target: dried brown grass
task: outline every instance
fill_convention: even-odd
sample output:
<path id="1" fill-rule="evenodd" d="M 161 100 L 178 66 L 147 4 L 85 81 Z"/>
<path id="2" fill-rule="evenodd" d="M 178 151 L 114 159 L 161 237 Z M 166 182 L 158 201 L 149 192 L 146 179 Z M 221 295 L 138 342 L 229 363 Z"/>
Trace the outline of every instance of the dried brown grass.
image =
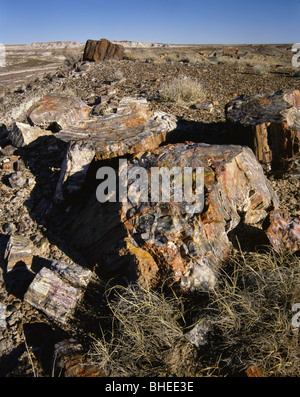
<path id="1" fill-rule="evenodd" d="M 181 300 L 176 296 L 167 298 L 160 293 L 143 289 L 133 284 L 128 287 L 117 286 L 110 290 L 108 295 L 113 294 L 113 300 L 108 296 L 108 302 L 113 318 L 111 331 L 103 332 L 102 338 L 94 341 L 93 346 L 89 354 L 90 359 L 100 367 L 107 376 L 164 376 L 168 375 L 191 376 L 194 370 L 194 363 L 191 358 L 195 352 L 193 347 L 187 339 L 183 337 L 183 331 L 179 323 L 183 315 L 183 308 Z"/>
<path id="2" fill-rule="evenodd" d="M 294 303 L 300 303 L 300 257 L 295 254 L 285 254 L 267 251 L 233 258 L 228 266 L 220 272 L 218 286 L 214 291 L 210 292 L 202 303 L 198 296 L 193 300 L 176 296 L 168 297 L 161 293 L 145 290 L 135 285 L 114 288 L 108 293 L 113 295 L 113 299 L 108 299 L 113 319 L 111 330 L 103 333 L 102 338 L 95 339 L 89 357 L 109 376 L 228 376 L 245 375 L 247 368 L 254 366 L 266 377 L 287 376 L 300 376 L 299 329 L 292 326 L 292 307 Z M 199 348 L 196 355 L 194 346 L 183 336 L 192 318 L 194 322 L 204 322 L 208 327 L 207 343 Z"/>
<path id="3" fill-rule="evenodd" d="M 170 81 L 166 82 L 161 86 L 160 93 L 160 101 L 167 101 L 179 103 L 193 103 L 203 101 L 205 98 L 205 93 L 203 85 L 198 81 L 194 79 L 187 76 L 178 77 Z"/>
<path id="4" fill-rule="evenodd" d="M 300 372 L 299 329 L 292 326 L 292 307 L 294 303 L 300 302 L 300 258 L 296 255 L 272 252 L 255 253 L 232 260 L 231 270 L 224 270 L 220 275 L 219 287 L 210 295 L 210 302 L 205 311 L 211 325 L 214 338 L 209 350 L 218 357 L 217 361 L 210 353 L 209 362 L 216 372 L 227 375 L 239 373 L 244 373 L 247 368 L 254 365 L 258 367 L 264 376 L 299 376 Z"/>

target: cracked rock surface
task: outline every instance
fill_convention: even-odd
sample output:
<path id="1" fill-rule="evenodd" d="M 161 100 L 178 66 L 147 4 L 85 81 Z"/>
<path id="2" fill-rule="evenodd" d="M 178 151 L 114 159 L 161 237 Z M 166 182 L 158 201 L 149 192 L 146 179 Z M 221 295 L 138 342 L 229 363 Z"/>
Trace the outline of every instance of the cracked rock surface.
<path id="1" fill-rule="evenodd" d="M 149 287 L 165 282 L 168 277 L 174 282 L 178 282 L 183 290 L 206 290 L 214 287 L 216 279 L 216 271 L 222 262 L 227 259 L 232 247 L 227 235 L 241 223 L 259 229 L 270 210 L 278 207 L 278 199 L 264 175 L 262 168 L 249 148 L 231 145 L 223 146 L 187 143 L 167 146 L 141 154 L 128 165 L 128 176 L 132 167 L 136 166 L 145 168 L 150 178 L 151 167 L 183 167 L 204 168 L 204 207 L 200 212 L 184 201 L 177 203 L 174 199 L 175 189 L 171 193 L 170 202 L 142 202 L 139 189 L 130 194 L 130 190 L 135 188 L 138 176 L 130 178 L 128 184 L 129 200 L 122 203 L 99 203 L 93 196 L 74 221 L 71 230 L 76 245 L 85 255 L 90 264 L 98 264 L 99 271 L 105 273 L 122 266 L 129 266 L 143 285 Z"/>

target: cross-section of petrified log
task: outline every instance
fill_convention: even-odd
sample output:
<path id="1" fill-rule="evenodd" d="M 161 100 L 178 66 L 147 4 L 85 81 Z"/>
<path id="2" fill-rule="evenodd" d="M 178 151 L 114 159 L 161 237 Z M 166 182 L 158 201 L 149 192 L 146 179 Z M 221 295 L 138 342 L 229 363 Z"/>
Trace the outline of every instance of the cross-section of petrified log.
<path id="1" fill-rule="evenodd" d="M 144 98 L 125 97 L 120 102 L 116 113 L 104 116 L 96 116 L 92 118 L 75 122 L 68 128 L 62 130 L 55 135 L 57 138 L 67 142 L 82 141 L 91 141 L 94 145 L 97 160 L 108 159 L 114 157 L 123 156 L 127 154 L 132 154 L 155 148 L 165 141 L 167 132 L 176 128 L 176 117 L 162 112 L 151 112 L 146 99 Z"/>
<path id="2" fill-rule="evenodd" d="M 81 120 L 89 117 L 90 113 L 90 108 L 80 99 L 76 97 L 52 94 L 48 94 L 31 106 L 27 113 L 28 120 L 33 124 L 46 129 L 54 125 L 56 130 L 67 127 L 77 120 Z"/>
<path id="3" fill-rule="evenodd" d="M 216 279 L 216 273 L 221 263 L 227 259 L 232 247 L 227 234 L 241 222 L 256 227 L 260 226 L 270 210 L 278 207 L 278 200 L 265 177 L 261 166 L 249 148 L 231 145 L 223 146 L 187 143 L 162 147 L 139 155 L 127 165 L 128 174 L 127 199 L 122 201 L 101 203 L 93 196 L 74 221 L 71 230 L 73 243 L 82 251 L 89 264 L 98 264 L 99 274 L 111 274 L 116 270 L 120 272 L 125 268 L 131 271 L 131 277 L 136 277 L 143 286 L 148 287 L 175 281 L 183 290 L 208 289 L 214 286 Z M 170 189 L 170 200 L 145 200 L 142 190 L 137 189 L 137 181 L 151 179 L 154 168 L 159 170 L 163 167 L 169 169 L 171 174 L 173 167 L 191 167 L 193 171 L 201 168 L 204 172 L 204 207 L 199 206 L 199 202 L 192 203 L 184 197 L 182 202 L 175 197 L 176 191 L 174 187 Z M 137 166 L 145 170 L 142 176 L 131 174 Z M 150 182 L 145 189 L 149 199 L 152 191 Z M 178 173 L 177 183 L 184 182 Z M 161 184 L 160 194 L 165 190 L 165 185 Z M 121 166 L 120 179 L 124 171 Z"/>
<path id="4" fill-rule="evenodd" d="M 300 151 L 300 91 L 295 90 L 291 91 L 279 91 L 269 94 L 259 94 L 251 96 L 241 96 L 235 99 L 226 105 L 225 110 L 230 139 L 231 143 L 245 145 L 249 146 L 254 152 L 259 161 L 264 164 L 270 166 L 276 166 L 281 165 L 283 160 L 287 159 L 292 157 Z"/>
<path id="5" fill-rule="evenodd" d="M 68 129 L 64 129 L 54 135 L 55 137 L 69 143 L 55 195 L 56 200 L 62 200 L 66 194 L 75 192 L 82 186 L 87 170 L 93 159 L 100 160 L 108 159 L 120 156 L 130 155 L 148 150 L 152 150 L 165 141 L 168 133 L 176 129 L 177 125 L 176 117 L 162 112 L 151 112 L 149 108 L 147 100 L 143 98 L 137 98 L 125 97 L 120 102 L 116 113 L 105 116 L 98 116 L 88 119 L 75 122 Z"/>

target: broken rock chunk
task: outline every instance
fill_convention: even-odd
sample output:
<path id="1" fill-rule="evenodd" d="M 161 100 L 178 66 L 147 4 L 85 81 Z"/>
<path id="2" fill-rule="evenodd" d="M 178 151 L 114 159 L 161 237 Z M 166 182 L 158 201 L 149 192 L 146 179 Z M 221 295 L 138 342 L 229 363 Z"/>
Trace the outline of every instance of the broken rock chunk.
<path id="1" fill-rule="evenodd" d="M 77 265 L 65 264 L 60 262 L 54 261 L 49 269 L 45 267 L 40 270 L 29 287 L 23 299 L 31 305 L 44 313 L 55 321 L 66 326 L 72 318 L 75 309 L 81 300 L 83 296 L 85 288 L 92 277 L 92 272 Z"/>
<path id="2" fill-rule="evenodd" d="M 59 323 L 66 324 L 72 315 L 75 308 L 82 295 L 82 291 L 73 287 L 64 281 L 53 272 L 47 268 L 43 268 L 34 279 L 24 297 L 24 300 L 31 305 L 44 313 Z"/>
<path id="3" fill-rule="evenodd" d="M 84 349 L 80 343 L 73 339 L 69 339 L 57 343 L 54 347 L 54 370 L 57 376 L 72 377 L 90 377 L 101 376 L 101 371 L 97 365 L 87 362 L 85 355 Z"/>
<path id="4" fill-rule="evenodd" d="M 18 172 L 12 174 L 9 178 L 8 180 L 12 188 L 17 189 L 22 187 L 26 184 L 27 180 L 20 171 L 16 171 Z"/>
<path id="5" fill-rule="evenodd" d="M 206 344 L 207 342 L 207 335 L 209 331 L 209 329 L 208 325 L 203 322 L 199 322 L 188 332 L 184 335 L 190 342 L 198 348 Z"/>
<path id="6" fill-rule="evenodd" d="M 300 250 L 300 220 L 296 218 L 292 218 L 287 211 L 272 211 L 268 216 L 267 220 L 270 224 L 266 231 L 266 234 L 270 242 L 273 246 L 275 250 L 280 251 L 286 251 L 295 252 Z"/>
<path id="7" fill-rule="evenodd" d="M 5 252 L 4 257 L 7 263 L 7 272 L 11 271 L 18 262 L 26 263 L 26 266 L 30 268 L 33 259 L 32 244 L 30 240 L 24 237 L 20 236 L 14 236 L 12 235 L 9 240 L 7 244 Z"/>
<path id="8" fill-rule="evenodd" d="M 279 91 L 269 94 L 245 95 L 236 98 L 225 106 L 225 111 L 229 134 L 231 143 L 245 145 L 249 146 L 254 152 L 259 161 L 270 168 L 271 166 L 278 167 L 287 159 L 292 157 L 300 152 L 300 91 L 295 90 L 291 91 Z"/>
<path id="9" fill-rule="evenodd" d="M 59 261 L 54 260 L 51 264 L 50 269 L 60 277 L 64 280 L 69 283 L 73 286 L 77 288 L 83 288 L 87 287 L 92 277 L 92 273 L 89 269 L 85 269 L 77 265 L 64 263 Z"/>
<path id="10" fill-rule="evenodd" d="M 89 117 L 90 113 L 90 108 L 83 101 L 76 97 L 59 95 L 52 94 L 48 94 L 35 103 L 27 112 L 27 118 L 31 123 L 44 129 L 53 129 L 56 131 L 71 125 L 77 120 L 85 119 Z"/>
<path id="11" fill-rule="evenodd" d="M 90 142 L 79 142 L 71 142 L 68 147 L 67 152 L 61 167 L 61 171 L 59 180 L 56 188 L 55 197 L 55 201 L 61 201 L 67 196 L 77 191 L 81 188 L 84 183 L 88 169 L 95 156 L 95 150 L 93 144 Z"/>
<path id="12" fill-rule="evenodd" d="M 212 289 L 215 285 L 217 272 L 221 264 L 226 261 L 231 251 L 231 244 L 227 234 L 236 228 L 240 222 L 258 228 L 272 209 L 278 207 L 278 198 L 271 188 L 261 167 L 250 148 L 230 145 L 223 146 L 187 143 L 162 147 L 139 155 L 127 165 L 128 176 L 135 167 L 145 168 L 144 181 L 147 175 L 150 181 L 153 168 L 157 169 L 166 168 L 170 170 L 175 166 L 181 169 L 185 167 L 200 168 L 204 170 L 204 189 L 203 208 L 199 201 L 191 205 L 189 200 L 175 201 L 175 189 L 170 189 L 170 199 L 162 201 L 162 197 L 155 201 L 150 201 L 151 193 L 151 183 L 147 183 L 146 190 L 143 194 L 136 186 L 140 176 L 132 174 L 128 179 L 128 199 L 121 202 L 101 203 L 93 196 L 73 222 L 71 229 L 72 241 L 82 252 L 89 264 L 97 264 L 100 274 L 111 274 L 115 271 L 120 273 L 126 269 L 143 287 L 147 288 L 165 283 L 176 283 L 185 291 Z M 168 184 L 161 184 L 161 194 Z M 182 183 L 182 177 L 178 178 L 176 183 Z M 148 201 L 144 199 L 145 192 L 148 193 Z"/>
<path id="13" fill-rule="evenodd" d="M 16 122 L 13 126 L 12 130 L 10 132 L 9 137 L 11 141 L 13 146 L 18 147 L 22 147 L 28 145 L 33 142 L 37 139 L 42 136 L 47 136 L 52 135 L 52 132 L 48 130 L 44 130 L 38 127 L 33 127 L 29 125 L 24 123 Z"/>

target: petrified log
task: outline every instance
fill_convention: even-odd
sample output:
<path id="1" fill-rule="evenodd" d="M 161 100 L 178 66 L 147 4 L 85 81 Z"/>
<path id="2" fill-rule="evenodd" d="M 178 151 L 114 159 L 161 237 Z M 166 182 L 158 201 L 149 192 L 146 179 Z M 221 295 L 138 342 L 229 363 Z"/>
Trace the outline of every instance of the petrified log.
<path id="1" fill-rule="evenodd" d="M 273 166 L 274 167 L 282 165 L 284 160 L 292 157 L 300 151 L 300 91 L 294 90 L 292 91 L 279 91 L 269 94 L 259 94 L 251 96 L 244 95 L 236 98 L 225 106 L 225 110 L 229 134 L 230 142 L 234 144 L 248 145 L 254 152 L 259 161 L 268 167 Z"/>
<path id="2" fill-rule="evenodd" d="M 24 123 L 16 122 L 13 126 L 13 127 L 9 134 L 9 138 L 11 141 L 13 146 L 18 147 L 22 147 L 28 145 L 37 139 L 42 136 L 45 136 L 52 135 L 52 132 L 48 130 L 44 130 L 38 127 L 33 127 L 29 125 Z"/>
<path id="3" fill-rule="evenodd" d="M 124 52 L 124 47 L 121 45 L 112 43 L 106 39 L 99 40 L 87 40 L 84 51 L 83 60 L 86 61 L 103 61 L 107 59 L 114 59 L 119 60 L 123 58 Z"/>
<path id="4" fill-rule="evenodd" d="M 58 201 L 62 200 L 64 196 L 79 190 L 83 183 L 87 171 L 94 157 L 97 161 L 122 156 L 130 155 L 155 148 L 165 141 L 168 133 L 176 129 L 177 125 L 176 117 L 160 111 L 156 112 L 150 112 L 146 98 L 125 97 L 120 102 L 116 113 L 104 116 L 96 116 L 90 119 L 74 122 L 71 127 L 62 130 L 54 135 L 55 137 L 68 143 L 68 149 L 62 167 L 60 178 L 56 190 L 55 199 Z"/>
<path id="5" fill-rule="evenodd" d="M 89 117 L 91 109 L 81 100 L 75 97 L 52 94 L 48 94 L 31 106 L 27 113 L 27 117 L 30 123 L 38 126 L 44 129 L 52 128 L 56 131 L 62 128 L 65 128 L 72 124 L 77 120 L 85 119 Z"/>
<path id="6" fill-rule="evenodd" d="M 55 321 L 63 325 L 67 325 L 71 321 L 75 309 L 83 297 L 85 289 L 92 278 L 92 272 L 77 265 L 65 264 L 60 262 L 54 261 L 51 265 L 50 269 L 43 267 L 35 277 L 28 289 L 24 297 L 25 301 L 51 318 Z"/>
<path id="7" fill-rule="evenodd" d="M 216 280 L 216 273 L 222 263 L 227 259 L 232 247 L 227 234 L 241 222 L 258 228 L 272 208 L 278 208 L 278 200 L 265 177 L 261 166 L 249 148 L 238 146 L 223 146 L 187 143 L 160 147 L 153 151 L 140 154 L 128 164 L 128 201 L 99 203 L 94 194 L 75 219 L 71 228 L 72 241 L 83 254 L 89 264 L 97 264 L 100 276 L 111 275 L 115 270 L 119 273 L 125 270 L 142 285 L 146 288 L 170 282 L 178 285 L 184 290 L 198 290 L 214 288 Z M 183 203 L 177 200 L 174 185 L 170 192 L 170 200 L 145 201 L 141 191 L 136 190 L 136 183 L 139 179 L 139 175 L 130 175 L 136 166 L 145 169 L 148 175 L 152 174 L 153 167 L 165 167 L 171 170 L 174 166 L 198 168 L 204 169 L 204 208 L 199 207 L 199 202 L 192 203 L 184 198 Z M 176 183 L 183 183 L 180 174 Z M 149 182 L 146 191 L 151 195 Z M 119 175 L 120 180 L 124 170 L 124 166 Z M 161 193 L 167 187 L 162 185 Z M 141 178 L 146 178 L 145 173 Z"/>

